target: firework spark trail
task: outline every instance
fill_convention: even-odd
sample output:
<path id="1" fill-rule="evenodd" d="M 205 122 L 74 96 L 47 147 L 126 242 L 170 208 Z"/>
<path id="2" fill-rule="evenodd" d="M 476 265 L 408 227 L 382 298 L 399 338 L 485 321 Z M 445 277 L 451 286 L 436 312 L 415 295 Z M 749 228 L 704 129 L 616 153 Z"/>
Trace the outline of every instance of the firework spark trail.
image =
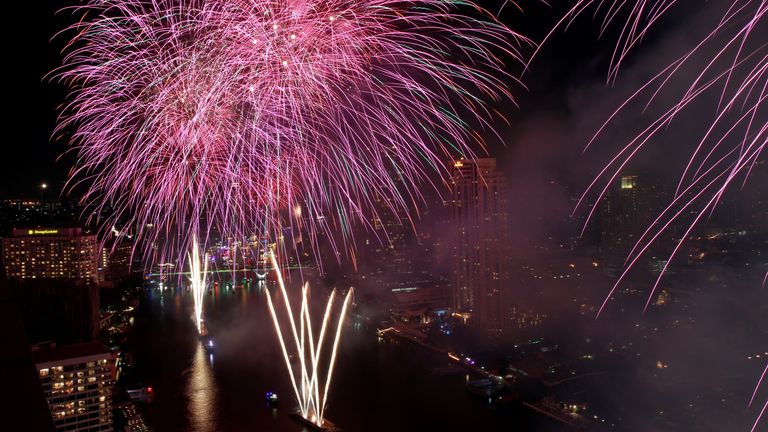
<path id="1" fill-rule="evenodd" d="M 604 187 L 598 190 L 598 199 L 604 195 L 612 182 L 631 159 L 689 106 L 708 93 L 719 90 L 719 101 L 712 123 L 705 131 L 682 171 L 673 201 L 683 203 L 679 198 L 685 192 L 693 193 L 692 186 L 702 183 L 702 172 L 723 177 L 723 183 L 713 190 L 718 202 L 731 184 L 740 176 L 745 178 L 763 155 L 767 141 L 765 113 L 768 81 L 768 58 L 765 44 L 750 50 L 746 48 L 759 32 L 754 29 L 764 24 L 768 6 L 765 1 L 741 0 L 732 3 L 716 26 L 691 50 L 673 62 L 641 87 L 610 116 L 587 145 L 589 147 L 629 104 L 650 92 L 645 108 L 649 107 L 663 89 L 669 86 L 671 80 L 687 67 L 695 72 L 695 77 L 680 99 L 619 151 L 601 171 L 581 198 L 577 207 L 581 207 L 590 193 L 605 175 L 609 177 Z M 559 29 L 566 27 L 575 19 L 592 8 L 596 16 L 602 15 L 601 34 L 616 22 L 621 28 L 610 67 L 608 81 L 614 83 L 624 59 L 658 20 L 677 4 L 677 0 L 660 0 L 631 2 L 578 0 L 545 38 L 545 42 Z M 696 66 L 694 60 L 697 55 L 705 57 L 705 66 Z M 642 239 L 627 258 L 628 262 L 642 245 Z M 717 152 L 721 150 L 732 158 L 725 161 Z M 735 142 L 732 148 L 723 149 L 729 140 Z M 620 17 L 623 11 L 628 17 L 622 24 Z M 711 171 L 715 166 L 723 166 L 721 171 Z M 730 113 L 741 110 L 740 114 L 734 118 Z M 707 54 L 704 49 L 714 49 L 714 54 Z M 727 131 L 716 136 L 719 127 Z M 589 214 L 591 220 L 595 208 Z"/>
<path id="2" fill-rule="evenodd" d="M 493 15 L 471 2 L 452 0 L 152 0 L 90 0 L 83 6 L 67 9 L 83 18 L 63 33 L 72 35 L 62 68 L 52 74 L 72 88 L 55 134 L 70 133 L 79 161 L 70 178 L 70 187 L 86 187 L 84 201 L 100 212 L 112 206 L 115 212 L 104 221 L 104 226 L 156 227 L 138 230 L 137 244 L 146 251 L 155 243 L 168 244 L 165 256 L 190 248 L 190 221 L 201 224 L 201 243 L 205 247 L 212 232 L 240 239 L 254 234 L 278 237 L 284 226 L 300 226 L 309 231 L 310 240 L 337 229 L 347 232 L 350 224 L 374 212 L 373 201 L 385 202 L 391 212 L 417 208 L 423 197 L 416 183 L 427 181 L 432 170 L 447 180 L 443 160 L 456 157 L 473 158 L 485 145 L 473 125 L 494 133 L 489 118 L 499 115 L 487 102 L 511 99 L 506 62 L 522 63 L 521 50 L 531 42 L 499 23 Z M 296 204 L 304 208 L 302 220 L 287 215 Z"/>
<path id="3" fill-rule="evenodd" d="M 661 92 L 671 90 L 673 80 L 678 79 L 685 73 L 693 75 L 677 100 L 619 151 L 595 178 L 580 199 L 576 211 L 585 203 L 590 195 L 598 195 L 594 202 L 599 202 L 615 179 L 636 154 L 649 145 L 680 115 L 700 100 L 713 94 L 717 99 L 711 124 L 703 128 L 701 137 L 683 166 L 672 200 L 640 237 L 626 258 L 624 270 L 601 306 L 598 315 L 602 312 L 615 291 L 631 269 L 653 244 L 676 221 L 689 216 L 686 232 L 673 248 L 663 270 L 650 291 L 646 307 L 653 297 L 664 274 L 686 239 L 703 217 L 713 212 L 727 191 L 747 182 L 756 164 L 764 163 L 768 138 L 768 53 L 768 45 L 764 39 L 768 4 L 765 0 L 735 0 L 724 9 L 720 20 L 688 51 L 643 85 L 612 114 L 586 146 L 589 147 L 626 108 L 648 94 L 644 109 L 658 102 Z M 576 18 L 590 11 L 601 18 L 600 31 L 602 37 L 612 24 L 620 27 L 609 68 L 607 82 L 614 83 L 627 56 L 660 19 L 680 3 L 676 0 L 641 0 L 634 2 L 619 1 L 575 0 L 573 5 L 543 40 L 548 41 L 556 31 L 567 28 Z M 757 417 L 753 430 L 762 420 L 768 401 Z M 592 206 L 585 224 L 591 219 L 597 206 Z M 764 373 L 752 397 L 751 406 L 764 377 Z M 716 2 L 707 7 L 719 7 Z"/>
<path id="4" fill-rule="evenodd" d="M 204 254 L 201 265 L 201 251 L 198 243 L 197 236 L 193 236 L 192 249 L 188 256 L 188 260 L 190 273 L 189 277 L 193 296 L 194 311 L 194 315 L 196 327 L 199 334 L 203 334 L 203 310 L 204 298 L 207 288 L 208 254 Z"/>
<path id="5" fill-rule="evenodd" d="M 270 250 L 269 255 L 272 266 L 277 276 L 277 280 L 289 320 L 289 326 L 294 337 L 293 350 L 289 351 L 284 338 L 280 319 L 278 318 L 270 292 L 265 290 L 268 307 L 275 329 L 301 415 L 319 426 L 323 426 L 326 406 L 344 322 L 353 293 L 352 287 L 346 294 L 339 315 L 332 347 L 330 351 L 327 369 L 324 375 L 320 376 L 320 363 L 328 326 L 332 317 L 332 310 L 336 295 L 335 289 L 330 295 L 326 305 L 320 332 L 316 340 L 312 328 L 309 301 L 309 286 L 307 282 L 302 286 L 298 329 L 282 275 L 274 252 Z M 298 372 L 290 362 L 293 355 L 298 357 Z"/>
<path id="6" fill-rule="evenodd" d="M 344 300 L 340 314 L 340 318 L 337 324 L 336 334 L 334 340 L 333 347 L 331 351 L 331 358 L 326 379 L 322 400 L 319 404 L 320 412 L 319 420 L 321 425 L 324 417 L 328 392 L 330 388 L 331 381 L 336 361 L 337 354 L 342 332 L 343 320 L 346 314 L 352 296 L 353 290 L 351 287 Z"/>
<path id="7" fill-rule="evenodd" d="M 766 401 L 766 402 L 758 415 L 756 420 L 752 427 L 751 432 L 755 432 L 756 431 L 759 424 L 764 415 L 766 410 L 768 407 L 768 401 Z"/>
<path id="8" fill-rule="evenodd" d="M 758 391 L 760 388 L 762 383 L 765 378 L 767 373 L 768 373 L 768 365 L 767 365 L 760 377 L 751 397 L 748 406 L 752 405 L 754 401 Z"/>

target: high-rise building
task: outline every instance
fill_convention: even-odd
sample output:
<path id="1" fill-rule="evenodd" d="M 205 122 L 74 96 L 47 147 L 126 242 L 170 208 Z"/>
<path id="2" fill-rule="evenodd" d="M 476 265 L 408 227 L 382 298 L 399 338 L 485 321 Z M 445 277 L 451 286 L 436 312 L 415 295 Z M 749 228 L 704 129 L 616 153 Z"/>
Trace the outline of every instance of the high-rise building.
<path id="1" fill-rule="evenodd" d="M 511 281 L 510 266 L 509 218 L 507 206 L 506 179 L 497 167 L 496 160 L 490 157 L 473 161 L 463 160 L 453 161 L 450 168 L 452 178 L 450 206 L 455 234 L 453 245 L 453 267 L 452 282 L 454 311 L 471 315 L 470 324 L 490 330 L 501 330 L 503 325 L 504 296 L 510 288 Z"/>
<path id="2" fill-rule="evenodd" d="M 361 261 L 362 271 L 369 280 L 369 285 L 384 292 L 397 287 L 403 282 L 412 282 L 415 270 L 409 248 L 415 241 L 413 229 L 406 215 L 390 210 L 385 203 L 377 202 L 376 211 L 370 222 L 370 229 L 362 228 L 360 249 L 364 259 Z"/>
<path id="3" fill-rule="evenodd" d="M 47 278 L 78 279 L 95 280 L 98 275 L 97 242 L 95 235 L 85 233 L 79 228 L 42 228 L 24 229 L 14 228 L 10 237 L 3 238 L 3 257 L 5 270 L 7 278 L 30 279 Z"/>
<path id="4" fill-rule="evenodd" d="M 129 241 L 122 241 L 113 248 L 107 247 L 102 248 L 99 263 L 99 281 L 107 283 L 119 282 L 129 278 L 131 274 L 133 251 L 133 243 Z"/>
<path id="5" fill-rule="evenodd" d="M 611 188 L 602 199 L 600 211 L 600 253 L 603 263 L 602 267 L 610 276 L 616 276 L 623 268 L 627 255 L 653 219 L 654 211 L 663 199 L 661 190 L 654 185 L 641 181 L 640 177 L 633 175 L 625 175 L 620 178 L 615 187 Z M 651 261 L 654 257 L 648 256 Z M 653 265 L 649 260 L 649 265 Z"/>
<path id="6" fill-rule="evenodd" d="M 112 408 L 112 390 L 115 374 L 115 358 L 103 345 L 94 342 L 63 347 L 52 346 L 33 349 L 33 355 L 42 387 L 57 431 L 113 431 Z"/>
<path id="7" fill-rule="evenodd" d="M 98 324 L 99 306 L 99 288 L 94 284 L 82 279 L 63 279 L 42 278 L 38 279 L 12 279 L 7 282 L 9 292 L 17 304 L 29 339 L 33 343 L 52 340 L 61 343 L 87 342 L 96 339 L 99 328 Z"/>
<path id="8" fill-rule="evenodd" d="M 50 432 L 53 428 L 53 424 L 45 397 L 39 384 L 38 371 L 35 366 L 21 316 L 12 295 L 9 290 L 0 267 L 0 327 L 3 331 L 3 346 L 0 350 L 0 376 L 7 391 L 0 398 L 0 415 L 2 419 L 2 430 L 20 430 L 32 432 Z"/>

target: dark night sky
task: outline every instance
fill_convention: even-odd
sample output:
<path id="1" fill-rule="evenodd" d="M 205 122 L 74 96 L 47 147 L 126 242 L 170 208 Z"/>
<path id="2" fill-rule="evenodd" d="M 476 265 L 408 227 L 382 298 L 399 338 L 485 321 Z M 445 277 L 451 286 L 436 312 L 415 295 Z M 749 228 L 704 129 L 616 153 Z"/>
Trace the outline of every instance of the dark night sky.
<path id="1" fill-rule="evenodd" d="M 573 209 L 572 197 L 582 192 L 612 153 L 652 118 L 653 110 L 641 116 L 639 108 L 629 108 L 587 153 L 583 153 L 584 146 L 613 109 L 662 66 L 683 53 L 728 6 L 728 1 L 682 0 L 672 14 L 666 15 L 624 63 L 618 81 L 610 85 L 605 83 L 616 26 L 600 39 L 596 23 L 589 14 L 580 18 L 565 32 L 557 33 L 541 51 L 523 78 L 525 87 L 510 81 L 510 87 L 519 107 L 507 102 L 498 108 L 508 116 L 511 125 L 496 122 L 504 143 L 489 138 L 489 154 L 498 158 L 508 178 L 513 199 L 512 225 L 532 227 L 527 230 L 512 230 L 516 242 L 524 244 L 536 237 L 546 237 L 557 231 L 572 231 L 579 228 L 578 224 L 566 220 Z M 71 13 L 55 11 L 70 3 L 47 0 L 43 2 L 11 2 L 8 16 L 19 17 L 4 28 L 8 48 L 7 89 L 9 96 L 5 121 L 6 150 L 0 183 L 0 198 L 39 196 L 41 182 L 49 184 L 45 197 L 52 198 L 61 193 L 68 171 L 74 163 L 74 154 L 66 153 L 68 146 L 67 130 L 58 140 L 51 137 L 59 106 L 66 101 L 66 88 L 45 77 L 60 64 L 64 37 L 54 38 L 55 33 L 71 23 Z M 681 144 L 697 127 L 701 117 L 694 107 L 644 152 L 627 168 L 634 173 L 650 170 L 657 177 L 676 172 L 691 146 Z M 551 8 L 536 0 L 521 2 L 525 9 L 524 14 L 512 7 L 505 8 L 501 19 L 512 28 L 534 40 L 540 40 L 567 8 L 559 5 Z M 520 75 L 521 66 L 511 64 L 511 74 Z M 497 10 L 499 2 L 486 2 L 487 6 Z"/>
<path id="2" fill-rule="evenodd" d="M 61 85 L 45 77 L 61 63 L 61 49 L 66 38 L 54 38 L 55 33 L 67 26 L 72 17 L 66 12 L 55 13 L 69 3 L 46 0 L 33 2 L 12 2 L 6 5 L 6 13 L 10 18 L 4 28 L 7 49 L 6 56 L 6 94 L 5 134 L 6 138 L 5 165 L 2 171 L 0 197 L 37 196 L 41 182 L 49 183 L 49 198 L 61 190 L 74 158 L 70 155 L 61 156 L 67 151 L 68 136 L 51 139 L 59 105 L 66 101 L 66 89 Z M 560 115 L 569 116 L 566 100 L 569 90 L 585 83 L 599 82 L 605 75 L 610 44 L 597 41 L 596 32 L 587 18 L 578 22 L 565 36 L 559 34 L 550 46 L 542 52 L 525 78 L 528 90 L 512 86 L 521 106 L 519 111 L 511 106 L 503 107 L 513 121 L 513 128 L 544 111 L 558 110 Z M 541 38 L 544 29 L 548 28 L 557 14 L 537 1 L 529 1 L 524 15 L 511 6 L 505 9 L 502 18 L 517 30 L 535 40 Z M 510 138 L 505 148 L 491 142 L 493 155 L 503 157 L 514 143 Z"/>
<path id="3" fill-rule="evenodd" d="M 64 101 L 65 93 L 63 88 L 46 80 L 45 75 L 56 67 L 60 60 L 58 50 L 61 45 L 49 42 L 56 31 L 66 20 L 56 20 L 54 12 L 63 3 L 51 1 L 13 2 L 6 5 L 8 23 L 3 26 L 6 54 L 5 80 L 6 84 L 6 106 L 4 115 L 5 145 L 0 194 L 2 198 L 39 193 L 40 182 L 49 182 L 52 191 L 61 189 L 69 163 L 55 161 L 66 149 L 64 141 L 54 142 L 50 140 L 56 117 L 56 106 Z"/>

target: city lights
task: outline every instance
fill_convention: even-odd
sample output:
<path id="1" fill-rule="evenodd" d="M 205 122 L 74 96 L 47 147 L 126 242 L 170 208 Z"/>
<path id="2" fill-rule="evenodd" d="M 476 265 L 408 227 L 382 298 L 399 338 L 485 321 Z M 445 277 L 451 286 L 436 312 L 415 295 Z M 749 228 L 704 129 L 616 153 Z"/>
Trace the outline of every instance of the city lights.
<path id="1" fill-rule="evenodd" d="M 40 431 L 293 430 L 332 432 L 563 430 L 613 431 L 710 430 L 755 432 L 768 430 L 768 76 L 768 1 L 588 0 L 479 2 L 474 0 L 66 0 L 62 2 L 6 2 L 6 142 L 0 186 L 0 375 L 9 378 L 0 430 Z"/>

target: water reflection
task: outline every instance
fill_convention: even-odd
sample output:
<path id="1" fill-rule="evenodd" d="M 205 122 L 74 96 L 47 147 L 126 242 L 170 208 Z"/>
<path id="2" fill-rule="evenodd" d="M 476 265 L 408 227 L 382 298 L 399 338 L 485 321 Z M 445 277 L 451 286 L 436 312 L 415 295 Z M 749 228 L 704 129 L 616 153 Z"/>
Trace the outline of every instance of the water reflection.
<path id="1" fill-rule="evenodd" d="M 190 294 L 184 286 L 168 285 L 163 291 L 153 287 L 147 290 L 137 317 L 135 344 L 136 374 L 143 382 L 154 386 L 157 396 L 148 413 L 148 421 L 157 431 L 178 432 L 236 432 L 245 431 L 310 432 L 289 415 L 296 405 L 284 362 L 266 305 L 264 289 L 275 289 L 271 281 L 254 278 L 252 285 L 219 281 L 219 297 L 213 303 L 214 289 L 206 297 L 205 318 L 217 346 L 212 360 L 195 332 Z M 530 420 L 527 412 L 491 412 L 486 405 L 471 398 L 465 390 L 464 374 L 448 375 L 430 373 L 431 366 L 442 366 L 445 359 L 406 343 L 376 342 L 376 333 L 354 325 L 354 330 L 346 327 L 328 407 L 329 418 L 345 430 L 370 432 L 451 430 L 482 431 L 510 430 L 510 425 L 515 424 L 518 430 L 533 430 L 538 424 Z M 280 405 L 270 405 L 264 400 L 267 390 L 280 394 Z M 321 308 L 327 294 L 314 296 Z M 312 280 L 318 287 L 322 281 Z"/>
<path id="2" fill-rule="evenodd" d="M 209 355 L 203 347 L 202 343 L 198 343 L 191 367 L 187 372 L 188 378 L 186 393 L 188 400 L 189 417 L 192 431 L 201 432 L 214 431 L 218 423 L 217 402 L 217 389 L 212 369 L 213 354 Z"/>

